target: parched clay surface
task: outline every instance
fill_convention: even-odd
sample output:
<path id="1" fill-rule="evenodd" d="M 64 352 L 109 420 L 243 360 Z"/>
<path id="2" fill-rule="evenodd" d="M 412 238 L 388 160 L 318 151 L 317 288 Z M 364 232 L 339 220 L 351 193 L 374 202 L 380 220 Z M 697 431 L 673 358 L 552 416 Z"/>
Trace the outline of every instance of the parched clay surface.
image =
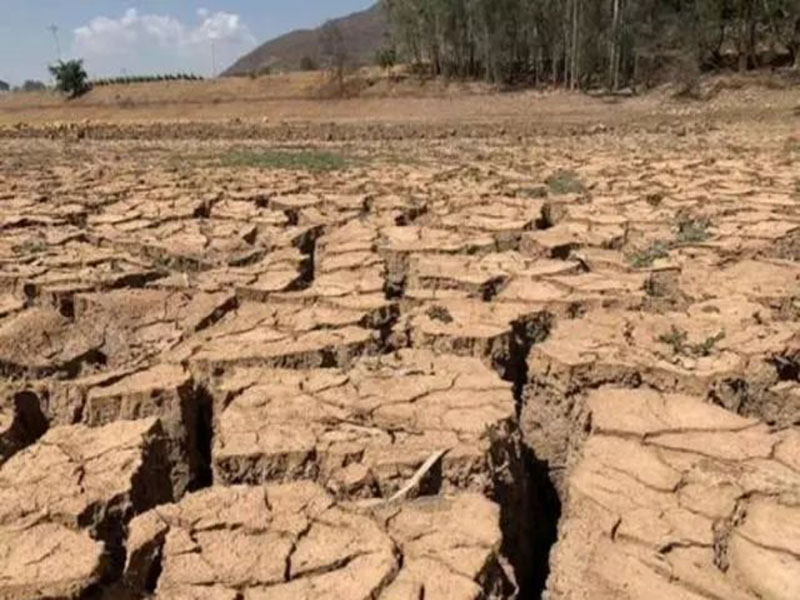
<path id="1" fill-rule="evenodd" d="M 590 394 L 586 404 L 591 418 L 591 432 L 576 456 L 568 479 L 567 500 L 558 543 L 552 556 L 553 570 L 550 577 L 550 598 L 672 598 L 791 599 L 800 595 L 800 470 L 800 432 L 793 430 L 776 431 L 753 419 L 743 418 L 689 396 L 646 391 L 602 388 Z"/>
<path id="2" fill-rule="evenodd" d="M 463 122 L 446 125 L 359 123 L 78 123 L 0 128 L 4 143 L 0 163 L 0 600 L 143 598 L 436 600 L 601 599 L 795 600 L 798 590 L 800 466 L 800 156 L 787 104 L 744 118 L 721 97 L 720 104 L 663 102 L 663 110 L 626 122 L 626 102 L 595 99 L 598 114 L 616 115 L 611 126 L 565 112 L 561 122 L 537 129 L 535 106 L 525 123 Z M 343 168 L 317 170 L 312 159 L 319 150 L 341 156 Z M 275 154 L 290 153 L 296 169 L 271 166 Z M 233 165 L 231 154 L 252 158 Z"/>
<path id="3" fill-rule="evenodd" d="M 392 598 L 446 597 L 456 599 L 501 597 L 506 582 L 499 561 L 500 536 L 498 507 L 479 495 L 471 494 L 430 498 L 377 507 L 370 511 L 337 503 L 318 486 L 309 482 L 250 487 L 244 486 L 215 487 L 187 496 L 181 503 L 162 506 L 138 517 L 131 523 L 125 579 L 130 589 L 152 588 L 158 598 L 250 598 L 255 599 Z"/>

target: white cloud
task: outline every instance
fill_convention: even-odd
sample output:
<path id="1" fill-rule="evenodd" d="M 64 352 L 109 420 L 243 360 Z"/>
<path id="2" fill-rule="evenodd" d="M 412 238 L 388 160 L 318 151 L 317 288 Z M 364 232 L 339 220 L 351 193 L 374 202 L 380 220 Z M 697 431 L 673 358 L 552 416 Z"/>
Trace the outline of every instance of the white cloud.
<path id="1" fill-rule="evenodd" d="M 125 63 L 136 69 L 155 68 L 159 72 L 165 72 L 164 68 L 158 69 L 160 59 L 164 65 L 182 64 L 187 68 L 203 68 L 207 63 L 205 57 L 212 42 L 216 45 L 221 56 L 226 60 L 230 54 L 232 60 L 257 42 L 239 15 L 222 11 L 213 12 L 201 7 L 197 12 L 198 22 L 186 23 L 172 16 L 155 14 L 141 14 L 134 8 L 130 8 L 118 19 L 98 16 L 85 25 L 74 30 L 74 51 L 76 55 L 85 58 L 89 67 L 101 72 L 115 72 L 123 57 Z"/>

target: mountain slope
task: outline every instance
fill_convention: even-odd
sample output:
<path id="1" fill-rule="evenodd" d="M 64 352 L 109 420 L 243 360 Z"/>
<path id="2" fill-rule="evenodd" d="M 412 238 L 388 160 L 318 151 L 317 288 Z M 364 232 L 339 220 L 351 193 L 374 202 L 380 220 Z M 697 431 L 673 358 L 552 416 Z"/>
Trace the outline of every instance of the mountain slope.
<path id="1" fill-rule="evenodd" d="M 296 30 L 267 42 L 241 58 L 221 75 L 226 76 L 246 75 L 266 67 L 291 70 L 299 69 L 302 58 L 309 57 L 318 65 L 321 61 L 319 40 L 321 28 L 310 30 Z M 340 29 L 349 55 L 354 63 L 359 64 L 370 62 L 383 43 L 388 30 L 388 21 L 379 3 L 370 8 L 333 21 Z"/>

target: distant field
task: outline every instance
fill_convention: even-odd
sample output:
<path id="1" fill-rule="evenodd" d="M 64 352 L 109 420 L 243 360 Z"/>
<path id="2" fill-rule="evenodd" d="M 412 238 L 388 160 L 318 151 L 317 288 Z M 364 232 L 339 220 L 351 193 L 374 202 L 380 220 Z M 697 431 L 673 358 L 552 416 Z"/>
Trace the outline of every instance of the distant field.
<path id="1" fill-rule="evenodd" d="M 272 75 L 258 78 L 229 78 L 196 82 L 159 82 L 99 87 L 75 101 L 67 101 L 49 92 L 17 93 L 0 97 L 0 125 L 36 124 L 90 120 L 95 122 L 214 121 L 234 118 L 260 122 L 364 122 L 443 123 L 502 122 L 540 124 L 630 123 L 632 119 L 658 119 L 665 116 L 684 116 L 699 112 L 729 113 L 734 118 L 741 113 L 751 117 L 775 115 L 778 107 L 790 111 L 800 103 L 798 88 L 782 85 L 768 90 L 754 77 L 723 91 L 706 102 L 680 102 L 671 99 L 667 90 L 657 91 L 635 98 L 606 98 L 552 91 L 525 91 L 500 93 L 483 84 L 414 80 L 390 81 L 379 72 L 365 71 L 362 77 L 370 82 L 355 99 L 321 99 L 319 90 L 326 84 L 326 74 L 318 72 L 302 72 Z"/>

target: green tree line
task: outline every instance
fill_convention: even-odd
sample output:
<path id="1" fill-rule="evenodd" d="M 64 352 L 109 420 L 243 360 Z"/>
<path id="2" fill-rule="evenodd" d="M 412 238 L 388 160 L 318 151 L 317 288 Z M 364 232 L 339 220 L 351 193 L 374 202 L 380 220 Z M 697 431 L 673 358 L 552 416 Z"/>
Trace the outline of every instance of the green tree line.
<path id="1" fill-rule="evenodd" d="M 127 85 L 141 83 L 171 81 L 200 81 L 204 78 L 197 75 L 185 73 L 179 73 L 177 74 L 141 75 L 124 76 L 105 78 L 101 78 L 92 80 L 91 84 L 96 87 L 100 87 L 110 85 Z"/>
<path id="2" fill-rule="evenodd" d="M 615 90 L 628 85 L 653 83 L 667 75 L 687 77 L 703 71 L 725 68 L 744 70 L 763 66 L 800 65 L 800 0 L 382 0 L 390 22 L 393 42 L 403 58 L 437 75 L 483 79 L 503 83 L 561 84 L 571 88 L 604 86 Z"/>

